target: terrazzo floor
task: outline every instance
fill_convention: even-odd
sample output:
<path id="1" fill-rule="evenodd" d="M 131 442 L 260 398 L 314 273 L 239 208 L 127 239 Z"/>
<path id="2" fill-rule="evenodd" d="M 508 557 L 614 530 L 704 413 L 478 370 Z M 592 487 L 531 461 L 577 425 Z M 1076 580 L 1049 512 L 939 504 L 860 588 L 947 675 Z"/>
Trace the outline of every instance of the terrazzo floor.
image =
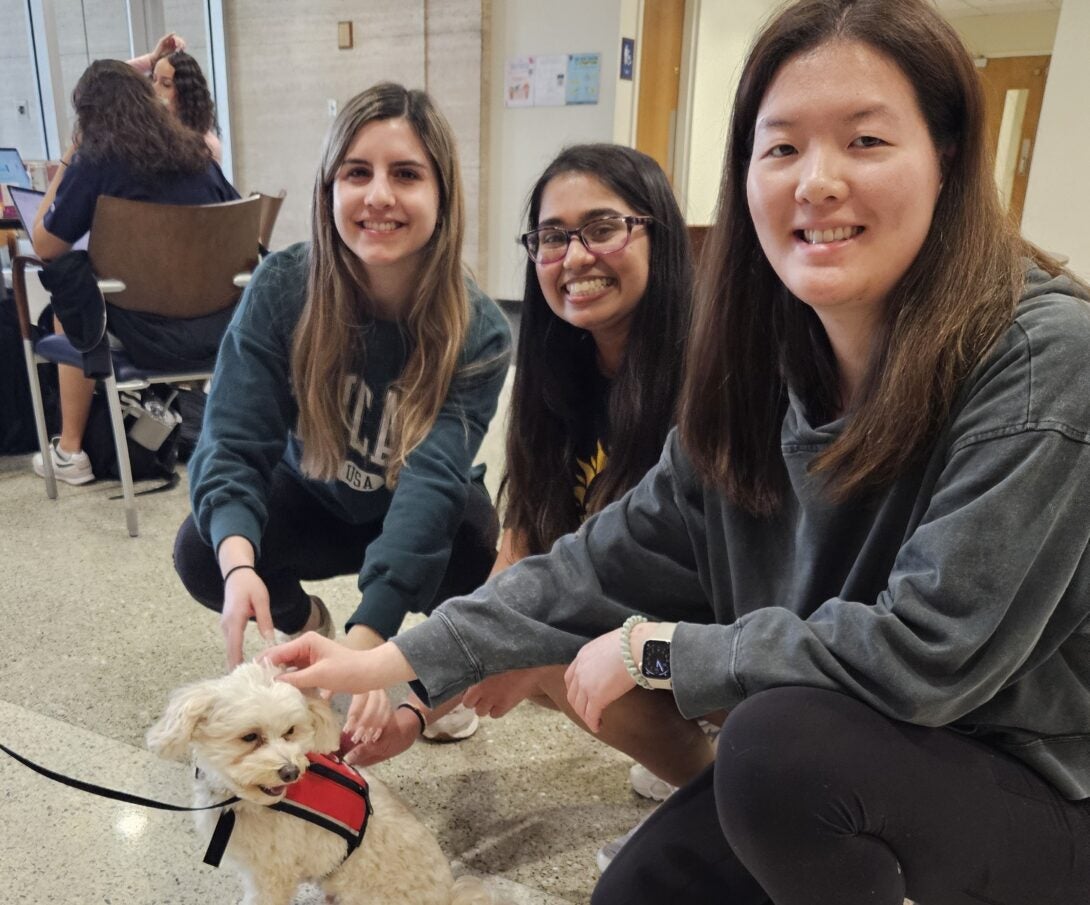
<path id="1" fill-rule="evenodd" d="M 222 643 L 215 618 L 189 599 L 170 565 L 173 537 L 188 508 L 186 485 L 139 500 L 140 537 L 127 536 L 117 483 L 97 482 L 80 488 L 60 484 L 58 501 L 46 500 L 43 484 L 29 469 L 29 455 L 0 459 L 0 742 L 58 772 L 135 794 L 188 805 L 189 773 L 183 765 L 161 761 L 144 749 L 143 738 L 173 688 L 222 671 Z M 454 745 L 419 744 L 374 771 L 403 796 L 459 868 L 488 878 L 506 902 L 539 905 L 586 902 L 598 876 L 593 854 L 603 842 L 624 832 L 654 807 L 633 794 L 626 779 L 630 760 L 593 740 L 558 715 L 524 704 L 502 720 L 484 720 L 476 736 Z M 6 903 L 72 902 L 80 905 L 234 903 L 242 894 L 234 875 L 201 864 L 206 840 L 198 837 L 188 815 L 148 810 L 99 798 L 49 782 L 0 753 L 1 874 Z M 357 603 L 353 577 L 312 584 L 341 624 Z M 495 481 L 502 427 L 498 418 L 481 452 Z M 318 896 L 303 894 L 297 905 L 316 903 Z"/>

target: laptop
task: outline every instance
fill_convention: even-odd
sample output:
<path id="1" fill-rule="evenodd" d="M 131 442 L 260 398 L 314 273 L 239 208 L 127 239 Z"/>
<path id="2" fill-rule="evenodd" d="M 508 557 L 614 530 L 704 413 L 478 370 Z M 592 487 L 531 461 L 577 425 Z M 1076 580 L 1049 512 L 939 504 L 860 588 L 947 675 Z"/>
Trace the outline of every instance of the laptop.
<path id="1" fill-rule="evenodd" d="M 28 189 L 33 188 L 30 175 L 17 149 L 0 147 L 0 184 Z"/>
<path id="2" fill-rule="evenodd" d="M 9 191 L 18 216 L 28 236 L 32 236 L 32 232 L 36 216 L 45 193 L 27 188 L 19 188 L 12 186 Z M 86 233 L 72 245 L 72 250 L 87 250 L 90 233 Z"/>

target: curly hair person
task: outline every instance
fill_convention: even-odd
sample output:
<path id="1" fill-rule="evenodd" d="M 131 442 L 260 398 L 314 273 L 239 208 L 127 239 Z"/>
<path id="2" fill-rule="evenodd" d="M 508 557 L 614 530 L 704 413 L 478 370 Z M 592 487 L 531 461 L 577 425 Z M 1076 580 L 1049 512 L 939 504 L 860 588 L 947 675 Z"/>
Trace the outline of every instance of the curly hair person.
<path id="1" fill-rule="evenodd" d="M 157 99 L 149 83 L 125 63 L 113 60 L 96 60 L 85 70 L 73 92 L 72 101 L 77 120 L 76 135 L 80 156 L 94 162 L 111 159 L 124 161 L 139 179 L 151 179 L 167 175 L 201 173 L 208 165 L 210 157 L 201 135 L 182 125 Z"/>
<path id="2" fill-rule="evenodd" d="M 183 51 L 175 51 L 164 57 L 174 69 L 173 82 L 175 93 L 175 112 L 182 123 L 202 135 L 210 131 L 218 134 L 218 127 L 215 118 L 213 102 L 205 77 L 197 61 L 189 54 Z"/>

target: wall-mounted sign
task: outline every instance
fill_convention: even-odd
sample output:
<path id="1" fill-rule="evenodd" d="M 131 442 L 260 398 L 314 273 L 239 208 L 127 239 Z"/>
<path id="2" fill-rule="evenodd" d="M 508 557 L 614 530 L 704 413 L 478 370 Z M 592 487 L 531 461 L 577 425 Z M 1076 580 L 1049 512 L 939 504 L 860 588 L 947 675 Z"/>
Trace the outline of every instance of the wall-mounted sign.
<path id="1" fill-rule="evenodd" d="M 622 38 L 620 61 L 620 79 L 625 80 L 632 80 L 634 67 L 634 39 L 630 38 Z"/>

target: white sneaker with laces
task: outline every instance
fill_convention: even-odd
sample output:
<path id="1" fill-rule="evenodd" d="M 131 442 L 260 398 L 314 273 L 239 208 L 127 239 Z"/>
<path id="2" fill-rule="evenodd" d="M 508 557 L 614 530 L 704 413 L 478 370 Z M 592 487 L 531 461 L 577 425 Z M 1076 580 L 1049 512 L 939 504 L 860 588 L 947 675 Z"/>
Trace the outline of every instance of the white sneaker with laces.
<path id="1" fill-rule="evenodd" d="M 464 705 L 460 704 L 453 710 L 444 716 L 430 722 L 424 731 L 424 738 L 437 742 L 450 742 L 462 740 L 471 736 L 476 732 L 479 726 L 479 719 L 477 713 Z"/>
<path id="2" fill-rule="evenodd" d="M 643 817 L 634 827 L 624 834 L 603 845 L 596 853 L 596 862 L 600 872 L 604 872 L 611 862 L 625 845 L 639 829 L 647 818 Z"/>
<path id="3" fill-rule="evenodd" d="M 310 595 L 311 606 L 318 610 L 320 617 L 319 625 L 313 630 L 322 636 L 332 640 L 336 638 L 336 628 L 333 622 L 331 615 L 322 600 L 316 596 Z M 305 632 L 285 633 L 278 630 L 274 632 L 276 643 L 284 643 L 299 637 Z"/>
<path id="4" fill-rule="evenodd" d="M 53 437 L 50 442 L 50 452 L 54 476 L 58 480 L 73 485 L 81 485 L 95 480 L 90 460 L 86 453 L 81 450 L 73 453 L 66 453 L 59 448 L 59 437 Z M 32 468 L 37 475 L 44 478 L 45 474 L 43 457 L 40 452 L 33 455 L 32 462 Z"/>

